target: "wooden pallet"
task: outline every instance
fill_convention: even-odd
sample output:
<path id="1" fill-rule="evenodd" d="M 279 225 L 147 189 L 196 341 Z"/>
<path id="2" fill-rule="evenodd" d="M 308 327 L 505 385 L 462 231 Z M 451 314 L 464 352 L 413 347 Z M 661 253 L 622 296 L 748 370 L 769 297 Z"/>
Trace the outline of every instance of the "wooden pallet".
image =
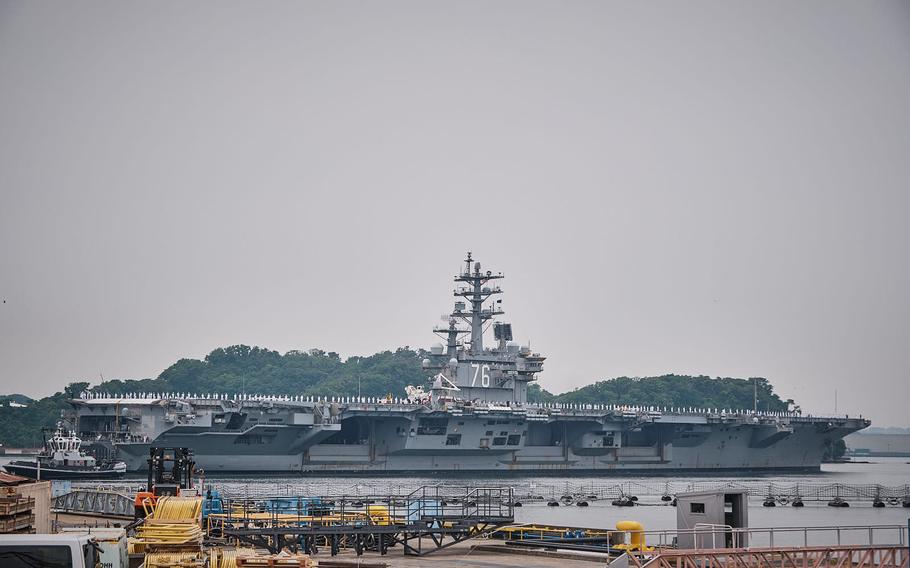
<path id="1" fill-rule="evenodd" d="M 35 516 L 29 512 L 0 519 L 0 533 L 8 533 L 32 527 L 35 522 Z"/>
<path id="2" fill-rule="evenodd" d="M 0 498 L 0 517 L 4 517 L 27 511 L 34 509 L 35 504 L 35 500 L 33 497 L 25 498 L 17 494 L 12 496 L 7 496 Z"/>

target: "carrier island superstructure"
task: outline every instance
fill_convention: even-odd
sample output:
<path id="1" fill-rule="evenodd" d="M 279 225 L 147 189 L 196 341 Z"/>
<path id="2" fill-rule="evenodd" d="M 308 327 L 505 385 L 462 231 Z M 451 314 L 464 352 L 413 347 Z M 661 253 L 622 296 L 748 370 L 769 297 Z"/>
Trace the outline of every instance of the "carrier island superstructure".
<path id="1" fill-rule="evenodd" d="M 499 322 L 502 274 L 484 270 L 469 255 L 455 281 L 455 304 L 446 324 L 434 330 L 445 342 L 434 345 L 422 363 L 428 378 L 427 385 L 408 387 L 405 396 L 369 397 L 341 396 L 269 396 L 177 393 L 118 396 L 88 393 L 72 401 L 77 431 L 101 457 L 115 457 L 136 471 L 145 469 L 149 447 L 191 447 L 198 467 L 210 472 L 379 473 L 398 474 L 417 472 L 511 472 L 516 474 L 593 473 L 647 473 L 699 471 L 818 470 L 827 445 L 870 424 L 866 419 L 845 417 L 811 417 L 792 412 L 592 404 L 528 403 L 528 387 L 542 369 L 545 357 L 513 341 L 511 324 Z M 484 334 L 492 331 L 493 344 L 484 345 Z"/>

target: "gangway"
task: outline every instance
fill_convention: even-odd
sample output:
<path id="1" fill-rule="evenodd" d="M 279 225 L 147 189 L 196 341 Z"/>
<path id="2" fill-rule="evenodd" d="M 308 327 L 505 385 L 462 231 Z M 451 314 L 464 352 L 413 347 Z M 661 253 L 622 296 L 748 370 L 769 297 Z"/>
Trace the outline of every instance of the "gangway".
<path id="1" fill-rule="evenodd" d="M 403 497 L 383 495 L 280 498 L 278 507 L 275 500 L 224 500 L 225 513 L 209 515 L 207 528 L 210 535 L 237 539 L 276 553 L 285 548 L 316 554 L 321 546 L 328 546 L 333 556 L 343 547 L 351 547 L 360 555 L 365 550 L 374 550 L 384 555 L 389 547 L 400 543 L 405 555 L 423 556 L 466 540 L 490 533 L 499 528 L 514 522 L 513 489 L 500 487 L 458 488 L 437 485 L 422 487 Z"/>

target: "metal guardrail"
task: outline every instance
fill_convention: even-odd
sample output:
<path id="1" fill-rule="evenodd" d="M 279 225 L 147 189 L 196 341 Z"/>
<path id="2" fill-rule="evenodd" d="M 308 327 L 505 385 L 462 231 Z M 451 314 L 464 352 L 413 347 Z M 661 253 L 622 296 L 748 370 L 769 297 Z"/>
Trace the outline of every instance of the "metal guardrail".
<path id="1" fill-rule="evenodd" d="M 695 529 L 683 530 L 657 530 L 643 531 L 647 545 L 661 548 L 675 546 L 679 534 L 693 534 L 700 548 L 713 548 L 725 543 L 725 537 L 730 534 L 732 547 L 773 547 L 853 546 L 868 546 L 885 545 L 906 546 L 910 539 L 907 525 L 828 526 L 804 527 L 764 527 L 732 528 L 722 525 L 696 525 Z"/>
<path id="2" fill-rule="evenodd" d="M 693 568 L 713 566 L 737 566 L 741 568 L 759 568 L 773 566 L 811 567 L 828 566 L 866 568 L 908 568 L 908 548 L 899 546 L 883 546 L 842 546 L 787 548 L 718 549 L 714 550 L 679 550 L 663 551 L 654 557 L 646 558 L 639 558 L 633 555 L 628 556 L 630 566 L 637 568 Z"/>
<path id="3" fill-rule="evenodd" d="M 906 546 L 908 542 L 908 526 L 895 524 L 856 526 L 776 527 L 733 528 L 727 525 L 697 524 L 693 529 L 633 531 L 643 536 L 646 546 L 660 550 L 675 549 L 680 536 L 692 534 L 697 549 L 762 547 L 797 546 L 803 547 L 836 546 Z M 557 538 L 588 540 L 593 539 L 614 541 L 627 539 L 632 531 L 622 531 L 614 529 L 602 529 L 531 525 L 510 525 L 497 532 L 508 540 L 548 541 Z"/>

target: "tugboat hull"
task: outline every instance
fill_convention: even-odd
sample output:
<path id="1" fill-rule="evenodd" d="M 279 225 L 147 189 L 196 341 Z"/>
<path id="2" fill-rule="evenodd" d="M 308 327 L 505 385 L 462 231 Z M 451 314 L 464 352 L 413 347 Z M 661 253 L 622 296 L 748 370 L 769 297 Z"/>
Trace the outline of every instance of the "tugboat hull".
<path id="1" fill-rule="evenodd" d="M 125 468 L 88 469 L 47 467 L 43 466 L 40 469 L 40 480 L 64 480 L 115 479 L 122 478 L 126 472 Z M 3 466 L 6 472 L 34 479 L 38 479 L 39 471 L 36 462 L 23 462 L 12 462 Z"/>

